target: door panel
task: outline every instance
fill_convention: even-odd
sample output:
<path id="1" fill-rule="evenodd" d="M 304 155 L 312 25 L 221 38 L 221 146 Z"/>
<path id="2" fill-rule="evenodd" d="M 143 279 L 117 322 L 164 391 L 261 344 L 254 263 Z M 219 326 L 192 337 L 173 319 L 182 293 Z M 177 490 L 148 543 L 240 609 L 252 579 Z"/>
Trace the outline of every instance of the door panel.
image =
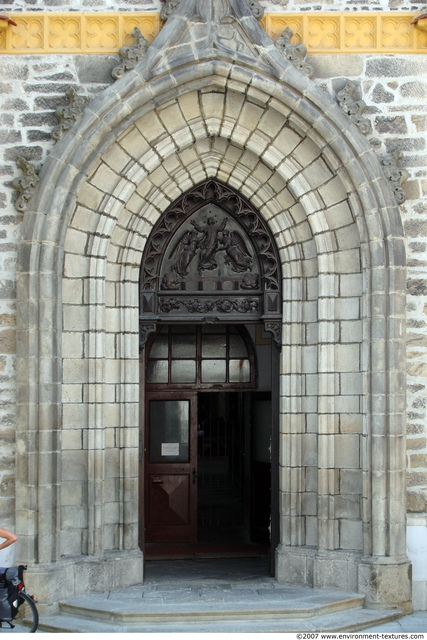
<path id="1" fill-rule="evenodd" d="M 153 393 L 147 395 L 145 463 L 146 470 L 145 499 L 146 542 L 193 542 L 197 540 L 197 449 L 196 416 L 196 399 L 194 394 Z"/>

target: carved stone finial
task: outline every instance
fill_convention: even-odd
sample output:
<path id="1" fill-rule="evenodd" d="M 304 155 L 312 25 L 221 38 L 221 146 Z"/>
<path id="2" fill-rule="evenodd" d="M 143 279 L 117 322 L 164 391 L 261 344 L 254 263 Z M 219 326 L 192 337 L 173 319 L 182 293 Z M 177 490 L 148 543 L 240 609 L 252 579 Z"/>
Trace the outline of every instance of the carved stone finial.
<path id="1" fill-rule="evenodd" d="M 398 203 L 401 204 L 405 201 L 406 197 L 405 193 L 402 187 L 403 183 L 408 179 L 409 173 L 400 167 L 403 156 L 400 151 L 396 150 L 390 157 L 383 159 L 382 163 L 385 176 L 388 180 Z"/>
<path id="2" fill-rule="evenodd" d="M 342 109 L 350 118 L 353 123 L 358 127 L 362 134 L 367 135 L 372 132 L 372 127 L 370 121 L 362 116 L 366 108 L 366 103 L 362 100 L 356 100 L 354 96 L 357 91 L 356 85 L 352 82 L 348 82 L 342 90 L 337 93 L 337 100 Z"/>
<path id="3" fill-rule="evenodd" d="M 116 80 L 124 76 L 125 73 L 135 68 L 140 61 L 145 56 L 148 45 L 148 42 L 138 27 L 135 27 L 131 34 L 135 41 L 135 45 L 131 46 L 122 46 L 119 50 L 119 54 L 122 59 L 121 63 L 113 69 L 112 74 L 113 78 Z"/>
<path id="4" fill-rule="evenodd" d="M 305 58 L 307 54 L 307 49 L 304 44 L 294 45 L 291 44 L 291 39 L 293 35 L 293 31 L 288 27 L 286 28 L 276 42 L 276 46 L 283 55 L 287 59 L 301 72 L 308 77 L 312 77 L 313 71 L 312 66 L 305 62 Z"/>
<path id="5" fill-rule="evenodd" d="M 16 164 L 23 171 L 24 177 L 16 178 L 12 181 L 12 187 L 20 194 L 15 203 L 16 210 L 22 213 L 26 211 L 30 200 L 40 180 L 33 164 L 22 157 L 18 157 Z"/>
<path id="6" fill-rule="evenodd" d="M 64 106 L 59 107 L 55 110 L 55 114 L 59 121 L 59 123 L 53 130 L 51 135 L 53 139 L 60 140 L 82 115 L 86 104 L 86 99 L 78 94 L 76 90 L 72 87 L 69 87 L 66 92 L 65 95 L 68 104 Z"/>

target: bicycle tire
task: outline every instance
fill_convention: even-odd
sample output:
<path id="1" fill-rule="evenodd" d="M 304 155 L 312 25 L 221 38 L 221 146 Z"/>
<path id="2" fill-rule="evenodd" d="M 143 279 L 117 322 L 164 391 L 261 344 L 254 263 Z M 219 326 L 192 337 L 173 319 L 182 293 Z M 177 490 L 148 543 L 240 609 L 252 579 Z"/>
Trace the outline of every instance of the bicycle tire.
<path id="1" fill-rule="evenodd" d="M 19 605 L 17 613 L 14 619 L 10 623 L 2 621 L 2 627 L 0 628 L 0 632 L 14 633 L 35 633 L 38 627 L 39 620 L 39 616 L 37 608 L 33 598 L 29 594 L 24 591 L 20 591 L 18 597 Z"/>

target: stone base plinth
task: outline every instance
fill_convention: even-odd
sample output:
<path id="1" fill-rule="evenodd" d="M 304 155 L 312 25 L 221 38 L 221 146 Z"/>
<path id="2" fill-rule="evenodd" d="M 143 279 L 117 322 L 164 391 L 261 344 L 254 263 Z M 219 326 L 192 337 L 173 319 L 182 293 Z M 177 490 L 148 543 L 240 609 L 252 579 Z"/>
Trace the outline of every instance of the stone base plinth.
<path id="1" fill-rule="evenodd" d="M 412 566 L 406 557 L 399 560 L 384 558 L 366 557 L 361 560 L 359 567 L 359 572 L 358 591 L 365 594 L 365 603 L 368 608 L 396 608 L 405 613 L 412 613 Z"/>
<path id="2" fill-rule="evenodd" d="M 28 592 L 35 595 L 38 604 L 38 608 L 41 613 L 54 614 L 58 608 L 58 601 L 63 599 L 85 594 L 105 592 L 143 582 L 143 553 L 139 550 L 131 551 L 118 551 L 106 553 L 103 557 L 89 556 L 84 556 L 61 558 L 57 563 L 29 565 L 24 577 Z"/>
<path id="3" fill-rule="evenodd" d="M 362 554 L 339 551 L 324 552 L 308 547 L 287 547 L 279 546 L 276 552 L 276 577 L 279 582 L 293 583 L 318 588 L 333 588 L 357 592 L 358 563 Z"/>
<path id="4" fill-rule="evenodd" d="M 412 611 L 411 575 L 411 565 L 407 558 L 397 559 L 362 557 L 358 552 L 328 551 L 319 551 L 313 548 L 305 547 L 285 547 L 280 544 L 276 551 L 276 578 L 279 582 L 302 585 L 318 588 L 340 589 L 365 594 L 365 605 L 370 608 L 395 608 L 407 613 Z"/>

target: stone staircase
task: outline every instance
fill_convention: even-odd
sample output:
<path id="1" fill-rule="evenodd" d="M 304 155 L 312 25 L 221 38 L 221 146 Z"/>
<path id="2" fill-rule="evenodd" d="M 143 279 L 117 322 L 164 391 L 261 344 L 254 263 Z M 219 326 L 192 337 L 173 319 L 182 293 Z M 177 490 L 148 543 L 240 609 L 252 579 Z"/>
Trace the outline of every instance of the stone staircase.
<path id="1" fill-rule="evenodd" d="M 249 633 L 283 632 L 292 633 L 331 632 L 352 632 L 369 628 L 400 617 L 401 613 L 395 610 L 391 611 L 370 610 L 363 608 L 363 597 L 359 594 L 323 589 L 312 589 L 287 585 L 280 585 L 271 578 L 232 580 L 172 581 L 168 584 L 147 583 L 108 593 L 78 597 L 60 602 L 60 612 L 56 615 L 41 618 L 39 630 L 46 632 L 119 633 L 139 632 L 174 633 L 178 632 Z"/>

